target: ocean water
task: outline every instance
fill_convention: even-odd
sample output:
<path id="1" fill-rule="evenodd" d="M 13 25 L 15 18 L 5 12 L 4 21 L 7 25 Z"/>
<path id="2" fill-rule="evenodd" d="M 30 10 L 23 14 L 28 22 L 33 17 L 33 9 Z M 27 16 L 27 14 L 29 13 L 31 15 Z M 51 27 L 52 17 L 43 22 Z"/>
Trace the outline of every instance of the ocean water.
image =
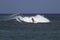
<path id="1" fill-rule="evenodd" d="M 43 15 L 51 21 L 50 23 L 36 23 L 38 24 L 30 23 L 23 23 L 25 22 L 21 23 L 20 23 L 15 20 L 11 20 L 3 21 L 8 18 L 10 14 L 0 14 L 0 40 L 60 40 L 60 14 L 40 14 L 38 15 Z M 32 16 L 37 14 L 22 14 L 25 16 Z"/>

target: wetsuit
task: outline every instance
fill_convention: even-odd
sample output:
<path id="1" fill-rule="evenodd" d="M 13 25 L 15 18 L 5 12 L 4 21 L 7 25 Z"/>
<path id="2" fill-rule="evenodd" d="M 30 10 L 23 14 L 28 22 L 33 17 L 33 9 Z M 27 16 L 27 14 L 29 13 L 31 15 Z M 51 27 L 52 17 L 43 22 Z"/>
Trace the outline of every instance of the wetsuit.
<path id="1" fill-rule="evenodd" d="M 34 24 L 34 19 L 32 17 L 32 21 Z"/>

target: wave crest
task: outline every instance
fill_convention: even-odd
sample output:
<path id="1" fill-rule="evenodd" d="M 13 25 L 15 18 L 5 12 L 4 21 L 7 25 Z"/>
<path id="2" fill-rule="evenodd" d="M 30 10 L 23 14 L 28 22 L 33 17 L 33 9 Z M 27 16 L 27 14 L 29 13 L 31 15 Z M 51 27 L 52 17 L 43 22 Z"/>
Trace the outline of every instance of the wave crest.
<path id="1" fill-rule="evenodd" d="M 26 17 L 18 16 L 14 17 L 14 19 L 15 19 L 19 22 L 24 21 L 22 22 L 34 23 L 49 23 L 51 21 L 45 17 L 41 15 L 37 15 L 35 16 L 29 16 L 31 17 L 25 16 Z M 33 20 L 32 21 L 32 19 L 33 19 Z"/>

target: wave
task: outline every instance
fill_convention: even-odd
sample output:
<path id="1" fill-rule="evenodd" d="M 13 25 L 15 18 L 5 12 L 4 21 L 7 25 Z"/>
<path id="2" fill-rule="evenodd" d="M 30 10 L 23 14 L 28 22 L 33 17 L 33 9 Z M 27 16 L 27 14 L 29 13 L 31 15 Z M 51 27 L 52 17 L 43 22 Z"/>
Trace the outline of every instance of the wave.
<path id="1" fill-rule="evenodd" d="M 42 15 L 38 15 L 32 16 L 24 16 L 13 14 L 15 15 L 11 15 L 8 20 L 14 19 L 19 22 L 22 23 L 20 22 L 32 23 L 49 23 L 50 21 L 50 20 Z"/>
<path id="2" fill-rule="evenodd" d="M 45 18 L 46 17 L 39 15 L 35 15 L 37 16 L 29 16 L 31 17 L 25 16 L 26 17 L 18 16 L 14 17 L 14 19 L 15 19 L 19 22 L 23 22 L 21 21 L 25 22 L 30 23 L 49 23 L 51 21 L 49 19 Z"/>

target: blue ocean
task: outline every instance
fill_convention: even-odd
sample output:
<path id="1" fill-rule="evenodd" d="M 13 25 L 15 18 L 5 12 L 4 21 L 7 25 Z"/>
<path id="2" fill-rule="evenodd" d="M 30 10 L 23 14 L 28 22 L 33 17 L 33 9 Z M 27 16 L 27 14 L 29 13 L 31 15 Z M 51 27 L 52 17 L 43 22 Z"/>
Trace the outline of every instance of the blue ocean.
<path id="1" fill-rule="evenodd" d="M 25 23 L 23 22 L 21 23 L 15 20 L 11 20 L 3 21 L 8 18 L 11 14 L 0 14 L 0 40 L 60 40 L 60 14 L 39 14 L 37 15 L 42 15 L 49 19 L 51 22 L 49 23 L 36 23 L 38 24 L 30 23 Z M 36 15 L 38 14 L 21 14 L 23 17 L 23 15 L 26 16 L 31 16 Z"/>

